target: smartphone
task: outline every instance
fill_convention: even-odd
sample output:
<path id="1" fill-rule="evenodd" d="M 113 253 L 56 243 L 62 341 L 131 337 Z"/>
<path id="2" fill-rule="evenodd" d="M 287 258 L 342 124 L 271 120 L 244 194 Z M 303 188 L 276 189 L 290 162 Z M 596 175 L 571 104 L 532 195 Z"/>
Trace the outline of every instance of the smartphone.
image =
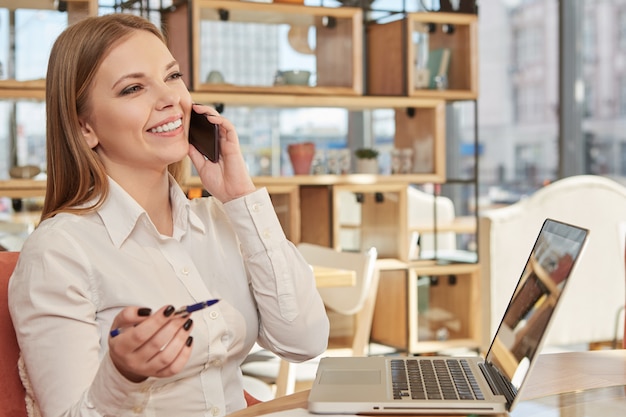
<path id="1" fill-rule="evenodd" d="M 213 162 L 218 162 L 220 150 L 219 143 L 219 129 L 217 125 L 209 122 L 204 114 L 200 114 L 192 110 L 190 122 L 189 135 L 189 142 L 208 159 Z"/>

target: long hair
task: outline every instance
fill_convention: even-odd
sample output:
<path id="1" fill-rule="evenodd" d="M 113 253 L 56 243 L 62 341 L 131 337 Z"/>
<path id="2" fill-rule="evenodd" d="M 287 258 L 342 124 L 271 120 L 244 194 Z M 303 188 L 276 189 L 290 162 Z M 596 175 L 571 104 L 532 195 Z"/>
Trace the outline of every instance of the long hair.
<path id="1" fill-rule="evenodd" d="M 109 191 L 107 173 L 96 152 L 88 146 L 81 132 L 79 117 L 89 112 L 90 95 L 93 79 L 103 60 L 114 46 L 131 35 L 134 31 L 143 30 L 152 33 L 165 43 L 164 36 L 154 24 L 143 18 L 128 14 L 111 14 L 103 16 L 86 18 L 67 28 L 56 40 L 51 51 L 46 78 L 46 116 L 47 186 L 41 220 L 45 220 L 61 212 L 85 213 L 93 211 L 100 207 L 107 197 Z M 185 171 L 185 159 L 170 165 L 168 169 L 178 181 L 182 181 Z M 93 200 L 93 204 L 85 205 Z"/>

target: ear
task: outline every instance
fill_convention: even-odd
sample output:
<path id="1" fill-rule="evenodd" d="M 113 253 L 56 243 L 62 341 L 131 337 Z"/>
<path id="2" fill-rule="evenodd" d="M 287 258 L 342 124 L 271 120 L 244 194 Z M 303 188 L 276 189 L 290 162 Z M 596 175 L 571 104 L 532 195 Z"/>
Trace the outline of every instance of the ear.
<path id="1" fill-rule="evenodd" d="M 98 138 L 94 131 L 89 122 L 82 118 L 79 119 L 81 131 L 86 142 L 91 149 L 93 149 L 99 144 Z"/>

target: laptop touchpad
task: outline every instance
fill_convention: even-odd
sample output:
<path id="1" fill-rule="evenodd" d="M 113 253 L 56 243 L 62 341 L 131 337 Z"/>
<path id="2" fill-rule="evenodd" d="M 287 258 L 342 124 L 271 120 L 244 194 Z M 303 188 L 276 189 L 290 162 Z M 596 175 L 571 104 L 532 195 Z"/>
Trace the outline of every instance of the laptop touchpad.
<path id="1" fill-rule="evenodd" d="M 324 370 L 320 379 L 320 384 L 343 385 L 366 385 L 379 384 L 381 381 L 381 372 L 378 370 Z"/>

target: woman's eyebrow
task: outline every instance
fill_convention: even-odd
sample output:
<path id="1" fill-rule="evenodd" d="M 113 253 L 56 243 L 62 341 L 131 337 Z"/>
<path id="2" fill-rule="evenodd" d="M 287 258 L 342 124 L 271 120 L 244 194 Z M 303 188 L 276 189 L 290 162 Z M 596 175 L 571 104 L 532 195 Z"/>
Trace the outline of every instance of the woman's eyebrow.
<path id="1" fill-rule="evenodd" d="M 112 89 L 113 90 L 115 89 L 117 85 L 128 79 L 134 79 L 141 78 L 145 76 L 145 74 L 140 72 L 135 72 L 137 73 L 132 73 L 124 75 L 121 77 L 113 84 Z M 165 71 L 169 70 L 177 65 L 178 65 L 178 63 L 175 59 L 165 66 Z"/>
<path id="2" fill-rule="evenodd" d="M 118 85 L 124 81 L 130 79 L 135 79 L 144 77 L 144 73 L 132 73 L 124 75 L 117 80 L 112 86 L 112 90 L 115 90 L 117 85 Z"/>

